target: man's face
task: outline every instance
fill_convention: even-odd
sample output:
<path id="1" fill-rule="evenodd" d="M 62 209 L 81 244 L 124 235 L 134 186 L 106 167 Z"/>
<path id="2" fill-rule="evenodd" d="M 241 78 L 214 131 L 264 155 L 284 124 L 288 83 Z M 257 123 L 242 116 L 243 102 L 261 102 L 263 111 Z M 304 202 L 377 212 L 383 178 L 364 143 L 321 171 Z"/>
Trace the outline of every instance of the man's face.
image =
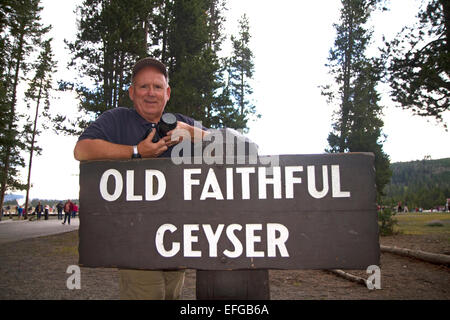
<path id="1" fill-rule="evenodd" d="M 129 96 L 132 101 L 137 112 L 145 119 L 150 122 L 154 122 L 155 123 L 159 121 L 166 104 L 170 97 L 170 89 L 163 74 L 155 68 L 151 67 L 146 67 L 137 73 L 134 79 L 134 83 L 129 87 Z"/>

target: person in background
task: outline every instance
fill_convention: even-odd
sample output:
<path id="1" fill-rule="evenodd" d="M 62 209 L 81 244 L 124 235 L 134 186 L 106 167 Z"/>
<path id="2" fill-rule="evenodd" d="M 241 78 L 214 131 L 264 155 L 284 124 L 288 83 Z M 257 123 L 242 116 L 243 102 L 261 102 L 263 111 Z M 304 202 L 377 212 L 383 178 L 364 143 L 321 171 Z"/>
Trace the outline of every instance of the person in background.
<path id="1" fill-rule="evenodd" d="M 64 222 L 63 220 L 62 224 L 65 224 L 67 219 L 68 219 L 68 224 L 70 225 L 71 216 L 73 211 L 73 204 L 69 198 L 66 203 L 64 205 Z"/>
<path id="2" fill-rule="evenodd" d="M 74 201 L 73 206 L 73 214 L 72 218 L 75 218 L 78 211 L 78 207 L 76 203 Z"/>
<path id="3" fill-rule="evenodd" d="M 44 211 L 44 219 L 47 220 L 48 220 L 49 211 L 49 207 L 50 206 L 46 205 Z"/>
<path id="4" fill-rule="evenodd" d="M 18 210 L 18 216 L 19 220 L 21 220 L 23 216 L 23 210 L 24 210 L 21 205 L 20 207 L 19 205 Z"/>
<path id="5" fill-rule="evenodd" d="M 409 213 L 409 210 L 406 202 L 405 201 L 403 212 L 405 213 Z"/>
<path id="6" fill-rule="evenodd" d="M 39 201 L 36 207 L 35 206 L 35 211 L 37 216 L 37 220 L 40 220 L 42 214 L 44 210 L 43 206 L 40 201 Z"/>
<path id="7" fill-rule="evenodd" d="M 58 220 L 62 220 L 63 218 L 62 214 L 63 212 L 63 208 L 64 206 L 62 202 L 60 200 L 56 207 L 57 211 L 57 214 Z"/>
<path id="8" fill-rule="evenodd" d="M 402 204 L 402 202 L 398 202 L 397 208 L 397 212 L 400 213 L 403 211 Z"/>

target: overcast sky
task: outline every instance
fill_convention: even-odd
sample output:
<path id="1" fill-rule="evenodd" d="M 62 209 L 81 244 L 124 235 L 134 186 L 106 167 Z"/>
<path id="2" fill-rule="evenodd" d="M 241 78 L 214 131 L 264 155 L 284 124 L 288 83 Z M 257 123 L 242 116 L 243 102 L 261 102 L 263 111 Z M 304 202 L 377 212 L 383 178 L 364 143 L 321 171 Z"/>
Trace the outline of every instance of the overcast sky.
<path id="1" fill-rule="evenodd" d="M 258 144 L 262 154 L 300 154 L 323 153 L 327 145 L 327 137 L 331 129 L 333 106 L 326 105 L 326 99 L 321 96 L 318 86 L 331 81 L 325 65 L 335 34 L 332 24 L 338 22 L 340 0 L 303 1 L 291 0 L 268 1 L 264 0 L 228 0 L 226 34 L 236 33 L 238 20 L 243 13 L 247 14 L 250 22 L 251 46 L 254 56 L 255 70 L 253 83 L 254 91 L 253 100 L 262 118 L 251 123 L 248 136 Z M 384 109 L 384 133 L 388 136 L 383 148 L 393 162 L 423 159 L 428 154 L 434 159 L 450 157 L 449 145 L 450 134 L 432 120 L 414 116 L 410 112 L 395 107 L 389 97 L 387 87 L 380 87 Z M 31 198 L 56 199 L 78 198 L 79 188 L 78 179 L 79 163 L 73 159 L 73 148 L 76 142 L 76 137 L 57 136 L 50 131 L 39 137 L 39 144 L 43 149 L 43 156 L 33 158 Z M 63 43 L 64 39 L 73 39 L 76 30 L 74 10 L 77 1 L 43 0 L 43 23 L 52 25 L 53 46 L 58 62 L 58 71 L 54 78 L 61 79 L 70 76 L 67 64 L 69 54 Z M 394 0 L 390 5 L 391 11 L 373 16 L 375 42 L 372 47 L 374 52 L 383 34 L 389 39 L 393 38 L 404 25 L 413 23 L 419 0 Z M 52 101 L 51 109 L 57 110 L 63 109 L 73 114 L 77 111 L 77 102 L 72 95 L 54 95 L 60 98 Z M 443 118 L 449 124 L 450 116 L 448 112 Z M 224 51 L 230 44 L 224 43 Z"/>

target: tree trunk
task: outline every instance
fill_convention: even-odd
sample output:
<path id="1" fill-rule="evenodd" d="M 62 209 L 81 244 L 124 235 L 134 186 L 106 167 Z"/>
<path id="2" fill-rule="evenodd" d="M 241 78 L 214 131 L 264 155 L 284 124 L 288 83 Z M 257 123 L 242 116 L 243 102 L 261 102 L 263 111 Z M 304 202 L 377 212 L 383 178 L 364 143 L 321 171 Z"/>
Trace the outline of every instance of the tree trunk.
<path id="1" fill-rule="evenodd" d="M 120 71 L 119 69 L 120 67 L 120 60 L 116 52 L 115 56 L 116 56 L 113 61 L 113 65 L 111 71 L 113 72 L 112 79 L 111 79 L 113 83 L 112 84 L 113 91 L 112 92 L 112 108 L 114 108 L 118 107 L 118 104 L 120 96 L 119 97 L 120 92 L 118 82 L 120 81 L 118 80 Z"/>
<path id="2" fill-rule="evenodd" d="M 36 133 L 37 123 L 39 112 L 40 101 L 42 92 L 42 82 L 41 80 L 41 85 L 39 89 L 38 99 L 37 100 L 35 116 L 31 143 L 30 154 L 28 173 L 27 184 L 27 188 L 25 206 L 24 211 L 25 209 L 24 217 L 27 218 L 28 209 L 29 193 L 31 182 L 31 174 L 32 162 L 34 150 L 35 139 Z"/>
<path id="3" fill-rule="evenodd" d="M 413 258 L 436 264 L 442 264 L 450 267 L 450 255 L 431 253 L 419 250 L 414 250 L 402 248 L 379 245 L 382 252 L 387 252 Z"/>
<path id="4" fill-rule="evenodd" d="M 345 55 L 345 60 L 343 68 L 343 76 L 344 86 L 343 90 L 342 113 L 340 133 L 339 152 L 345 152 L 346 148 L 346 140 L 348 132 L 347 128 L 348 124 L 348 120 L 350 107 L 350 84 L 351 74 L 353 39 L 353 16 L 348 17 L 350 19 L 348 27 L 348 40 Z"/>
<path id="5" fill-rule="evenodd" d="M 327 270 L 325 271 L 330 272 L 343 278 L 354 282 L 359 283 L 366 286 L 367 285 L 366 280 L 360 277 L 347 273 L 342 270 L 338 269 L 334 269 L 330 270 Z"/>
<path id="6" fill-rule="evenodd" d="M 166 1 L 165 0 L 163 4 L 164 8 L 164 19 L 162 37 L 162 41 L 161 60 L 162 62 L 167 65 L 168 61 L 167 45 L 168 39 L 167 40 L 168 34 L 168 13 L 169 15 L 168 5 Z"/>

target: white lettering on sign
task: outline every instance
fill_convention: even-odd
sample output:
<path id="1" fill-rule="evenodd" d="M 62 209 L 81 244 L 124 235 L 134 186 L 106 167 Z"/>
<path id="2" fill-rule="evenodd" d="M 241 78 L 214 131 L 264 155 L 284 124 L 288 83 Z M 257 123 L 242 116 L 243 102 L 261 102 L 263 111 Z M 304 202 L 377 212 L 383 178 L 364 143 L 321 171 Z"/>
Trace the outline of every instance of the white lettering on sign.
<path id="1" fill-rule="evenodd" d="M 119 171 L 114 169 L 110 169 L 106 171 L 105 171 L 102 176 L 100 182 L 100 193 L 105 200 L 108 201 L 113 201 L 117 200 L 120 196 L 122 192 L 123 186 L 123 180 L 121 175 Z M 115 189 L 113 193 L 114 194 L 110 194 L 107 189 L 107 186 L 108 180 L 111 176 L 114 178 L 115 182 Z"/>
<path id="2" fill-rule="evenodd" d="M 226 168 L 226 174 L 227 192 L 227 200 L 232 200 L 234 199 L 233 190 L 233 168 Z"/>
<path id="3" fill-rule="evenodd" d="M 254 197 L 261 199 L 268 199 L 268 189 L 272 191 L 272 199 L 295 199 L 296 185 L 302 185 L 304 179 L 306 178 L 307 189 L 310 196 L 316 199 L 321 199 L 329 195 L 334 198 L 350 198 L 351 192 L 342 190 L 339 165 L 324 165 L 320 166 L 322 170 L 317 170 L 316 166 L 312 165 L 306 167 L 306 176 L 301 178 L 304 171 L 303 166 L 243 167 L 225 168 L 225 179 L 218 179 L 216 175 L 216 168 L 209 168 L 205 179 L 201 168 L 195 168 L 183 169 L 183 180 L 184 200 L 193 200 L 193 190 L 197 189 L 197 199 L 202 200 L 212 199 L 219 200 L 236 200 L 236 195 L 243 200 L 248 200 Z M 107 169 L 101 177 L 99 187 L 101 197 L 107 201 L 116 201 L 122 195 L 125 181 L 125 201 L 156 201 L 162 199 L 166 193 L 167 185 L 165 176 L 161 171 L 150 169 L 145 170 L 145 190 L 139 194 L 135 191 L 136 174 L 134 170 L 126 170 L 124 178 L 117 169 Z M 108 188 L 108 183 L 112 179 L 114 188 L 112 194 Z M 237 192 L 235 188 L 235 181 L 239 187 Z M 252 190 L 250 186 L 256 186 L 257 190 Z"/>
<path id="4" fill-rule="evenodd" d="M 192 200 L 192 194 L 194 186 L 202 187 L 199 199 L 204 200 L 210 198 L 217 200 L 224 200 L 224 194 L 222 190 L 225 190 L 227 200 L 234 200 L 234 173 L 240 175 L 240 180 L 241 194 L 241 199 L 246 200 L 251 199 L 251 179 L 257 178 L 257 189 L 258 199 L 267 199 L 267 189 L 270 184 L 273 190 L 273 199 L 283 199 L 283 189 L 281 167 L 258 167 L 257 176 L 253 175 L 256 171 L 255 167 L 246 167 L 226 168 L 225 175 L 225 181 L 221 181 L 221 186 L 213 168 L 209 168 L 205 181 L 191 177 L 195 175 L 201 176 L 202 172 L 200 168 L 184 170 L 184 200 Z M 316 199 L 321 199 L 328 195 L 330 190 L 333 198 L 347 198 L 351 196 L 350 192 L 341 190 L 340 170 L 338 165 L 331 165 L 331 187 L 329 184 L 329 172 L 327 164 L 321 166 L 322 171 L 321 178 L 316 178 L 316 166 L 307 166 L 307 187 L 309 195 Z M 294 185 L 303 183 L 302 177 L 294 177 L 294 173 L 303 173 L 303 166 L 286 166 L 284 169 L 284 197 L 287 199 L 295 198 Z"/>
<path id="5" fill-rule="evenodd" d="M 242 230 L 242 226 L 238 224 L 232 224 L 228 226 L 226 230 L 226 234 L 228 238 L 232 243 L 233 245 L 234 251 L 230 251 L 227 249 L 223 251 L 224 255 L 230 258 L 236 258 L 243 254 L 243 248 L 242 244 L 235 234 L 234 232 L 237 230 L 240 231 Z"/>
<path id="6" fill-rule="evenodd" d="M 135 195 L 134 192 L 134 171 L 132 170 L 127 170 L 126 173 L 126 200 L 129 201 L 142 201 L 142 195 Z"/>
<path id="7" fill-rule="evenodd" d="M 246 227 L 246 241 L 247 257 L 264 257 L 264 252 L 260 251 L 255 251 L 255 244 L 259 242 L 261 242 L 261 237 L 257 235 L 255 235 L 255 231 L 263 229 L 261 224 L 247 224 Z"/>
<path id="8" fill-rule="evenodd" d="M 115 169 L 108 169 L 103 174 L 100 180 L 99 188 L 102 198 L 107 201 L 115 201 L 122 195 L 123 189 L 123 179 L 121 173 Z M 160 199 L 164 196 L 166 189 L 166 182 L 164 174 L 160 171 L 151 169 L 147 169 L 145 172 L 145 201 L 155 201 Z M 143 195 L 136 195 L 134 190 L 135 178 L 135 174 L 134 170 L 126 170 L 126 201 L 143 201 Z M 111 177 L 114 179 L 114 192 L 110 194 L 107 187 L 108 181 Z M 153 186 L 157 181 L 158 189 L 155 194 Z"/>
<path id="9" fill-rule="evenodd" d="M 213 232 L 211 225 L 203 225 L 203 229 L 205 233 L 207 239 L 209 243 L 209 256 L 212 257 L 217 257 L 217 245 L 221 234 L 224 228 L 224 224 L 219 224 L 216 230 L 216 232 Z"/>
<path id="10" fill-rule="evenodd" d="M 346 191 L 341 191 L 340 188 L 340 179 L 339 166 L 337 165 L 333 165 L 331 166 L 332 172 L 332 187 L 333 193 L 332 191 L 332 196 L 336 198 L 339 197 L 350 197 L 350 192 Z"/>
<path id="11" fill-rule="evenodd" d="M 300 184 L 302 183 L 302 179 L 298 177 L 294 177 L 294 172 L 303 172 L 303 167 L 301 166 L 286 166 L 285 169 L 285 185 L 286 199 L 290 199 L 294 198 L 294 185 L 295 183 Z"/>
<path id="12" fill-rule="evenodd" d="M 198 231 L 199 229 L 199 225 L 197 224 L 186 224 L 183 229 L 183 233 L 184 255 L 186 257 L 201 257 L 201 251 L 195 250 L 192 249 L 192 244 L 196 242 L 198 242 L 198 236 L 191 235 L 193 231 Z"/>
<path id="13" fill-rule="evenodd" d="M 164 175 L 161 171 L 150 169 L 145 171 L 145 199 L 148 201 L 156 201 L 160 199 L 164 196 L 166 189 L 166 180 Z M 154 187 L 153 189 L 154 183 L 156 180 L 158 184 L 158 189 L 156 193 L 154 193 Z"/>
<path id="14" fill-rule="evenodd" d="M 277 247 L 280 252 L 281 257 L 289 257 L 289 254 L 285 245 L 288 239 L 289 235 L 289 231 L 284 225 L 276 223 L 268 223 L 267 226 L 267 256 L 270 257 L 276 257 L 276 251 Z M 277 232 L 279 235 L 279 237 L 276 237 Z"/>
<path id="15" fill-rule="evenodd" d="M 281 199 L 281 167 L 275 167 L 271 168 L 272 170 L 272 178 L 267 178 L 267 167 L 258 167 L 258 181 L 259 185 L 258 189 L 259 193 L 259 199 L 267 199 L 267 184 L 272 184 L 274 189 L 274 199 Z"/>
<path id="16" fill-rule="evenodd" d="M 224 199 L 218 182 L 215 174 L 213 169 L 211 168 L 210 168 L 203 188 L 202 193 L 200 197 L 200 200 L 204 200 L 207 198 L 214 198 L 218 200 L 222 200 Z M 209 192 L 210 188 L 212 188 L 212 192 Z"/>
<path id="17" fill-rule="evenodd" d="M 312 197 L 318 199 L 322 198 L 326 196 L 328 192 L 328 170 L 326 165 L 323 165 L 322 168 L 322 190 L 319 192 L 316 187 L 315 168 L 315 166 L 309 166 L 307 167 L 308 179 L 308 191 Z"/>
<path id="18" fill-rule="evenodd" d="M 192 179 L 192 175 L 195 174 L 201 174 L 201 169 L 185 169 L 184 172 L 184 200 L 192 200 L 192 186 L 195 185 L 200 185 L 200 180 L 196 179 Z"/>
<path id="19" fill-rule="evenodd" d="M 255 168 L 251 167 L 244 167 L 242 168 L 236 168 L 236 173 L 242 174 L 241 175 L 241 181 L 242 195 L 242 199 L 250 199 L 250 174 L 255 172 Z"/>
<path id="20" fill-rule="evenodd" d="M 172 248 L 168 250 L 165 249 L 164 244 L 164 236 L 166 231 L 170 231 L 172 233 L 176 231 L 177 229 L 174 225 L 170 224 L 164 224 L 159 227 L 156 233 L 155 241 L 156 247 L 158 251 L 159 254 L 164 257 L 172 257 L 176 255 L 179 251 L 180 249 L 180 245 L 177 241 L 172 243 Z"/>
<path id="21" fill-rule="evenodd" d="M 245 224 L 245 257 L 276 257 L 278 252 L 281 257 L 289 257 L 286 243 L 289 237 L 289 232 L 286 226 L 278 223 L 268 223 L 267 225 L 259 224 Z M 199 242 L 199 236 L 206 237 L 209 246 L 209 250 L 206 254 L 210 257 L 218 257 L 218 244 L 225 228 L 225 224 L 219 224 L 214 232 L 210 224 L 201 224 L 202 233 L 200 233 L 200 224 L 183 224 L 183 257 L 202 257 L 203 252 L 199 250 L 194 250 L 193 246 Z M 155 238 L 155 245 L 158 252 L 161 256 L 168 258 L 173 257 L 180 253 L 181 246 L 179 242 L 172 241 L 168 250 L 165 246 L 164 241 L 167 232 L 175 233 L 178 229 L 174 224 L 163 224 L 158 228 Z M 226 257 L 233 258 L 238 258 L 243 254 L 244 250 L 243 245 L 237 236 L 235 232 L 242 232 L 243 226 L 239 224 L 231 224 L 226 227 L 225 234 L 233 247 L 231 252 L 228 247 L 222 252 Z M 264 236 L 266 241 L 265 251 L 255 249 L 258 244 L 261 250 L 264 242 L 261 236 Z M 166 240 L 166 244 L 171 242 Z"/>

